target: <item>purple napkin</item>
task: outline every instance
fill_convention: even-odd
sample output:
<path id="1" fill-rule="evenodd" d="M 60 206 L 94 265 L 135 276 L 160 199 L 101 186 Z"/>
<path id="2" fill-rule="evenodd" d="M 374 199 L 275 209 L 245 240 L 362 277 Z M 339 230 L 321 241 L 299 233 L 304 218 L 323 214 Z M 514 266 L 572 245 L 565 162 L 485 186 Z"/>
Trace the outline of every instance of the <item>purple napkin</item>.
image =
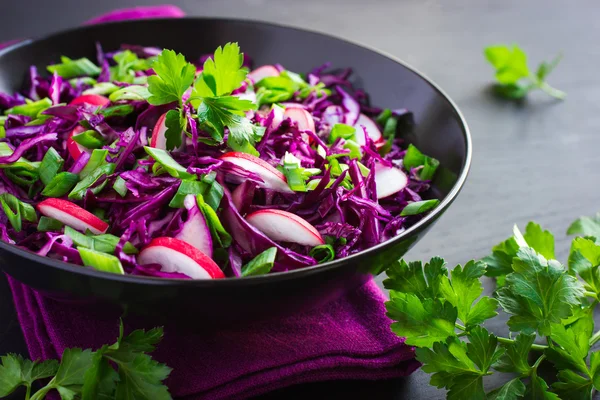
<path id="1" fill-rule="evenodd" d="M 172 395 L 189 399 L 243 399 L 295 384 L 336 379 L 383 379 L 405 376 L 413 372 L 420 364 L 414 360 L 412 348 L 403 344 L 403 340 L 392 333 L 389 328 L 390 320 L 385 316 L 384 295 L 372 280 L 356 291 L 319 309 L 278 320 L 223 330 L 216 333 L 196 333 L 171 330 L 165 326 L 165 336 L 153 356 L 174 369 L 166 383 Z M 106 343 L 112 343 L 118 335 L 118 315 L 100 317 L 92 314 L 87 306 L 66 305 L 43 296 L 15 280 L 8 277 L 20 323 L 32 359 L 56 358 L 68 347 L 97 348 Z"/>
<path id="2" fill-rule="evenodd" d="M 383 303 L 386 299 L 374 282 L 370 281 L 354 292 L 319 309 L 278 320 L 203 334 L 171 330 L 165 326 L 165 337 L 153 356 L 174 369 L 167 382 L 172 395 L 190 400 L 209 399 L 243 399 L 295 384 L 336 379 L 381 379 L 405 376 L 413 372 L 420 364 L 414 360 L 413 348 L 403 344 L 403 340 L 391 332 Z M 43 296 L 8 276 L 15 305 L 31 358 L 36 359 L 58 358 L 66 347 L 97 348 L 106 343 L 112 343 L 118 335 L 118 316 L 96 316 L 85 306 L 66 305 Z M 184 16 L 183 11 L 173 5 L 117 10 L 91 20 L 85 24 L 92 24 L 127 19 Z M 128 331 L 136 327 L 127 326 Z"/>

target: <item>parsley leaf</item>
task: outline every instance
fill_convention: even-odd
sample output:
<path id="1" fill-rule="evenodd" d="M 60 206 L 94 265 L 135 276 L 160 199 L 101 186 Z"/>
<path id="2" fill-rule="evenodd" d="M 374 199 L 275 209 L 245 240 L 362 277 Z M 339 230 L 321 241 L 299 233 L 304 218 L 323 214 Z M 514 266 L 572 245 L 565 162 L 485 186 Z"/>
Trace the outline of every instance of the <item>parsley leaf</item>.
<path id="1" fill-rule="evenodd" d="M 565 269 L 561 264 L 554 260 L 547 261 L 544 257 L 530 248 L 521 248 L 517 253 L 517 258 L 513 262 L 514 273 L 508 275 L 506 279 L 506 286 L 498 291 L 498 299 L 505 311 L 512 315 L 508 323 L 511 330 L 531 333 L 537 330 L 543 335 L 550 335 L 550 323 L 559 323 L 561 319 L 571 315 L 573 306 L 577 305 L 584 293 L 583 286 L 575 277 L 565 274 Z"/>
<path id="2" fill-rule="evenodd" d="M 14 354 L 10 354 L 0 357 L 0 397 L 4 397 L 10 395 L 14 390 L 20 386 L 30 387 L 35 380 L 46 378 L 54 375 L 58 368 L 58 362 L 55 360 L 49 360 L 41 362 L 37 361 L 33 362 L 29 360 L 25 360 L 22 356 Z"/>
<path id="3" fill-rule="evenodd" d="M 563 400 L 592 400 L 593 386 L 591 380 L 581 376 L 570 370 L 562 370 L 564 371 L 559 371 L 557 375 L 558 381 L 552 384 L 552 388 L 559 397 Z"/>
<path id="4" fill-rule="evenodd" d="M 600 266 L 600 245 L 597 245 L 594 241 L 587 238 L 578 237 L 573 240 L 571 245 L 571 249 L 568 260 L 569 270 L 579 275 L 584 280 L 586 289 L 600 294 L 600 272 L 598 267 Z"/>
<path id="5" fill-rule="evenodd" d="M 506 345 L 506 351 L 497 362 L 494 366 L 494 369 L 503 372 L 515 372 L 524 375 L 529 375 L 531 368 L 528 362 L 528 356 L 532 345 L 535 339 L 535 335 L 520 333 L 516 338 L 514 342 Z"/>
<path id="6" fill-rule="evenodd" d="M 564 99 L 567 94 L 550 86 L 545 80 L 549 73 L 555 68 L 563 56 L 560 55 L 550 62 L 542 62 L 537 69 L 535 74 L 531 72 L 527 64 L 527 55 L 521 48 L 515 45 L 511 47 L 503 45 L 485 47 L 484 53 L 485 57 L 496 70 L 496 79 L 499 83 L 494 87 L 497 93 L 507 98 L 518 99 L 525 97 L 532 90 L 537 89 L 541 89 L 549 95 L 558 99 Z"/>
<path id="7" fill-rule="evenodd" d="M 182 143 L 182 132 L 186 129 L 187 119 L 183 114 L 175 110 L 169 110 L 166 115 L 165 120 L 165 124 L 167 128 L 165 133 L 166 141 L 166 145 L 167 149 L 172 149 L 179 148 Z"/>
<path id="8" fill-rule="evenodd" d="M 198 80 L 196 81 L 192 95 L 194 97 L 209 97 L 222 96 L 230 93 L 241 86 L 241 83 L 245 80 L 248 70 L 242 67 L 243 61 L 243 56 L 237 43 L 227 43 L 225 46 L 217 48 L 212 58 L 208 58 L 204 63 L 203 70 Z"/>
<path id="9" fill-rule="evenodd" d="M 512 261 L 521 247 L 530 247 L 548 259 L 552 259 L 555 257 L 554 252 L 554 237 L 550 232 L 542 229 L 541 226 L 533 222 L 529 222 L 523 235 L 515 225 L 513 228 L 513 237 L 506 240 L 493 247 L 492 254 L 482 259 L 487 265 L 486 276 L 500 276 L 508 274 L 512 272 Z"/>
<path id="10" fill-rule="evenodd" d="M 487 400 L 516 400 L 522 398 L 525 393 L 525 386 L 522 381 L 518 378 L 514 378 L 499 388 L 487 394 Z"/>
<path id="11" fill-rule="evenodd" d="M 246 118 L 243 115 L 245 111 L 256 108 L 256 106 L 248 100 L 241 100 L 234 97 L 212 97 L 210 98 L 204 98 L 198 109 L 198 117 L 201 124 L 208 127 L 208 131 L 215 140 L 222 141 L 224 136 L 224 127 L 229 128 L 229 133 L 227 141 L 228 146 L 235 151 L 245 152 L 257 156 L 259 155 L 254 146 L 262 137 L 266 128 L 254 125 Z"/>
<path id="12" fill-rule="evenodd" d="M 442 277 L 447 277 L 448 273 L 443 259 L 434 256 L 423 268 L 421 261 L 407 263 L 403 259 L 394 263 L 386 271 L 388 278 L 382 282 L 385 288 L 406 293 L 413 293 L 421 299 L 438 297 L 440 285 Z"/>
<path id="13" fill-rule="evenodd" d="M 182 106 L 182 97 L 186 90 L 192 85 L 196 70 L 193 64 L 187 62 L 182 54 L 177 54 L 172 50 L 164 49 L 152 64 L 152 68 L 156 74 L 148 77 L 148 90 L 151 94 L 147 101 L 153 105 L 159 105 L 177 102 Z"/>
<path id="14" fill-rule="evenodd" d="M 483 287 L 479 279 L 484 274 L 486 265 L 482 262 L 476 262 L 470 261 L 463 269 L 460 265 L 451 271 L 451 281 L 446 277 L 441 277 L 440 288 L 440 294 L 451 304 L 458 309 L 458 317 L 467 327 L 479 324 L 485 320 L 493 317 L 497 314 L 496 309 L 498 305 L 497 300 L 487 297 L 485 297 L 475 304 L 475 300 L 483 293 Z"/>
<path id="15" fill-rule="evenodd" d="M 546 382 L 541 378 L 537 375 L 537 371 L 533 370 L 531 378 L 531 382 L 527 386 L 526 398 L 544 400 L 561 400 L 557 395 L 548 391 L 548 386 Z"/>
<path id="16" fill-rule="evenodd" d="M 586 316 L 582 317 L 568 327 L 561 324 L 552 324 L 551 328 L 552 332 L 551 338 L 558 346 L 551 346 L 546 352 L 547 357 L 560 369 L 569 368 L 576 369 L 588 376 L 590 373 L 587 366 L 586 361 L 590 347 L 589 340 L 593 331 L 593 321 L 592 316 L 589 312 Z"/>
<path id="17" fill-rule="evenodd" d="M 600 212 L 594 216 L 590 217 L 581 217 L 572 223 L 567 230 L 567 234 L 571 235 L 578 234 L 584 236 L 590 236 L 600 240 Z"/>
<path id="18" fill-rule="evenodd" d="M 457 310 L 449 303 L 443 303 L 438 299 L 426 299 L 422 300 L 414 294 L 391 291 L 390 294 L 390 301 L 386 302 L 387 315 L 396 322 L 392 323 L 391 327 L 392 331 L 406 337 L 406 343 L 413 346 L 430 347 L 433 343 L 446 340 L 449 336 L 455 336 L 455 325 L 457 317 Z"/>

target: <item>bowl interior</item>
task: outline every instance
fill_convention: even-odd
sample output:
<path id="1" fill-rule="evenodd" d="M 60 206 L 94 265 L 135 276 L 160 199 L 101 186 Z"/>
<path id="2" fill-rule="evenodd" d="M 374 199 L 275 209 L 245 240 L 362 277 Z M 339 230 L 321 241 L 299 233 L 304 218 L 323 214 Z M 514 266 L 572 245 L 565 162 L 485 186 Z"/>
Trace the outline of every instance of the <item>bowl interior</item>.
<path id="1" fill-rule="evenodd" d="M 407 142 L 413 143 L 426 154 L 438 159 L 442 165 L 433 183 L 430 195 L 444 200 L 442 205 L 417 224 L 415 228 L 435 219 L 456 195 L 466 176 L 470 160 L 470 139 L 465 122 L 453 103 L 432 83 L 404 64 L 378 52 L 328 35 L 266 23 L 232 20 L 187 18 L 178 20 L 169 19 L 132 21 L 85 27 L 63 32 L 41 39 L 24 43 L 0 52 L 0 91 L 14 92 L 22 89 L 27 79 L 29 65 L 36 65 L 41 73 L 45 70 L 45 66 L 57 62 L 62 54 L 74 58 L 85 56 L 95 61 L 95 42 L 99 42 L 106 51 L 117 50 L 122 43 L 170 48 L 183 53 L 189 61 L 197 59 L 200 55 L 213 52 L 216 47 L 230 41 L 238 41 L 243 52 L 251 56 L 256 65 L 279 63 L 292 71 L 306 72 L 326 62 L 331 62 L 332 68 L 353 68 L 353 83 L 368 92 L 371 105 L 394 109 L 405 108 L 414 113 L 415 127 L 403 133 Z M 0 249 L 10 247 L 1 242 Z M 404 234 L 392 241 L 401 239 Z"/>

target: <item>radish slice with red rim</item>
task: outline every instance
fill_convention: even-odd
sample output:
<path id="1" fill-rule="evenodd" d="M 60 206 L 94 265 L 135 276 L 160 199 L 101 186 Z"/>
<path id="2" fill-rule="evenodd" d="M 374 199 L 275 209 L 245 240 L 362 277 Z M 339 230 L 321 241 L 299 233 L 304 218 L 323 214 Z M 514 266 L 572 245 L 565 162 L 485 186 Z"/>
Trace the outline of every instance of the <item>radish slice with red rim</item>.
<path id="1" fill-rule="evenodd" d="M 94 94 L 87 94 L 89 95 L 84 95 L 77 97 L 68 104 L 71 105 L 76 105 L 85 104 L 93 106 L 99 106 L 103 107 L 110 104 L 110 100 L 102 95 Z"/>
<path id="2" fill-rule="evenodd" d="M 372 119 L 363 114 L 360 114 L 356 123 L 354 126 L 356 130 L 355 137 L 356 142 L 363 147 L 366 144 L 363 127 L 363 125 L 366 130 L 368 135 L 373 141 L 376 145 L 382 141 L 382 134 L 377 125 Z"/>
<path id="3" fill-rule="evenodd" d="M 280 71 L 276 67 L 272 65 L 266 65 L 258 68 L 248 73 L 247 77 L 251 79 L 255 84 L 264 78 L 269 77 L 275 77 L 280 75 Z"/>
<path id="4" fill-rule="evenodd" d="M 49 198 L 39 203 L 37 207 L 41 214 L 59 221 L 66 225 L 83 232 L 89 230 L 95 234 L 102 234 L 107 232 L 109 226 L 107 223 L 81 207 L 69 201 L 56 198 Z"/>
<path id="5" fill-rule="evenodd" d="M 166 124 L 166 113 L 164 113 L 157 121 L 153 129 L 150 143 L 150 147 L 158 148 L 159 149 L 166 150 L 166 138 L 165 134 L 167 129 Z"/>
<path id="6" fill-rule="evenodd" d="M 138 263 L 142 265 L 147 264 L 157 264 L 161 265 L 161 271 L 168 272 L 176 272 L 184 274 L 193 279 L 217 279 L 225 277 L 222 271 L 216 263 L 209 257 L 193 246 L 181 240 L 168 237 L 160 237 L 152 240 L 140 253 L 137 258 Z"/>
<path id="7" fill-rule="evenodd" d="M 289 212 L 275 209 L 267 209 L 254 212 L 247 216 L 246 221 L 262 232 L 271 239 L 277 241 L 291 242 L 309 246 L 315 246 L 324 244 L 324 240 L 314 226 L 302 218 Z"/>
<path id="8" fill-rule="evenodd" d="M 188 211 L 188 219 L 183 223 L 183 227 L 181 230 L 175 237 L 193 246 L 205 254 L 212 258 L 213 252 L 213 246 L 211 234 L 205 218 L 197 205 L 195 196 L 190 194 L 184 198 L 184 206 Z"/>
<path id="9" fill-rule="evenodd" d="M 315 132 L 315 125 L 314 120 L 311 114 L 307 111 L 301 108 L 286 108 L 284 114 L 284 118 L 291 118 L 292 122 L 296 122 L 299 130 L 307 130 Z"/>
<path id="10" fill-rule="evenodd" d="M 76 142 L 72 138 L 72 137 L 85 131 L 86 130 L 82 125 L 78 125 L 70 132 L 67 141 L 67 150 L 74 160 L 78 160 L 83 152 L 90 152 L 90 150 Z"/>
<path id="11" fill-rule="evenodd" d="M 266 188 L 286 193 L 294 193 L 288 186 L 286 177 L 282 173 L 265 161 L 255 156 L 246 153 L 236 152 L 230 152 L 221 156 L 220 159 L 234 164 L 243 169 L 256 174 L 264 181 L 256 184 L 256 185 Z"/>
<path id="12" fill-rule="evenodd" d="M 404 172 L 395 167 L 389 167 L 378 164 L 375 167 L 375 180 L 377 196 L 378 199 L 384 198 L 392 195 L 400 191 L 405 188 L 408 182 L 408 178 Z"/>

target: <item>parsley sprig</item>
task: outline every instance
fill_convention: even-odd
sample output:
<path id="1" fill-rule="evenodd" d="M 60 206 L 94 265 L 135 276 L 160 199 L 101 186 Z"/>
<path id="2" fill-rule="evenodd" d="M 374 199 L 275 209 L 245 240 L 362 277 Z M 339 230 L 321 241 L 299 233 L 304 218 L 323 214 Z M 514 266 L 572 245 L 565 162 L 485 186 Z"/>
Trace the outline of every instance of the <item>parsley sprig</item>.
<path id="1" fill-rule="evenodd" d="M 217 48 L 213 56 L 205 61 L 202 72 L 194 82 L 196 69 L 191 63 L 186 61 L 184 56 L 171 50 L 164 50 L 152 65 L 155 75 L 148 78 L 149 103 L 155 105 L 168 104 L 174 102 L 178 104 L 177 108 L 168 112 L 166 119 L 167 130 L 165 134 L 167 141 L 166 146 L 169 151 L 180 146 L 182 142 L 182 133 L 187 129 L 187 120 L 185 110 L 186 104 L 190 104 L 197 112 L 200 127 L 218 143 L 222 142 L 228 129 L 227 145 L 234 150 L 259 156 L 254 146 L 261 138 L 264 133 L 264 128 L 253 124 L 245 117 L 246 111 L 256 110 L 256 104 L 248 100 L 243 100 L 230 94 L 241 86 L 246 77 L 248 70 L 242 66 L 243 56 L 237 43 L 228 43 L 224 46 Z M 192 87 L 190 97 L 184 103 L 183 96 Z"/>
<path id="2" fill-rule="evenodd" d="M 171 372 L 171 368 L 154 360 L 147 353 L 154 351 L 156 345 L 163 337 L 163 328 L 155 328 L 148 331 L 140 330 L 133 331 L 127 336 L 123 336 L 123 325 L 121 321 L 119 336 L 115 344 L 103 346 L 95 351 L 76 348 L 66 349 L 63 353 L 60 363 L 56 360 L 36 361 L 27 360 L 19 355 L 9 354 L 0 358 L 0 398 L 8 396 L 21 386 L 26 387 L 25 400 L 40 400 L 45 398 L 48 393 L 54 390 L 58 392 L 62 400 L 71 400 L 78 397 L 83 400 L 106 399 L 149 399 L 166 400 L 172 398 L 163 382 Z M 32 393 L 35 381 L 51 378 L 48 383 Z"/>
<path id="3" fill-rule="evenodd" d="M 552 97 L 562 100 L 566 97 L 565 93 L 549 85 L 546 81 L 547 76 L 551 73 L 563 57 L 561 53 L 550 62 L 541 62 L 534 74 L 529 68 L 527 64 L 527 55 L 521 48 L 515 45 L 511 47 L 504 45 L 488 46 L 484 51 L 486 58 L 496 70 L 496 79 L 498 83 L 495 87 L 496 91 L 502 96 L 514 99 L 520 99 L 524 97 L 531 91 L 536 89 L 540 89 Z"/>
<path id="4" fill-rule="evenodd" d="M 600 215 L 592 218 L 584 217 L 573 223 L 567 233 L 582 235 L 573 239 L 566 267 L 556 260 L 553 234 L 530 222 L 523 233 L 515 227 L 513 236 L 493 248 L 492 254 L 480 261 L 470 261 L 463 267 L 459 265 L 449 273 L 443 259 L 435 257 L 427 263 L 399 261 L 390 267 L 384 285 L 390 290 L 390 300 L 386 304 L 389 316 L 393 319 L 392 330 L 406 339 L 406 343 L 416 347 L 417 359 L 423 363 L 423 370 L 432 374 L 431 385 L 447 389 L 447 399 L 566 399 L 591 400 L 594 390 L 600 389 L 600 350 L 592 351 L 592 346 L 600 340 L 600 331 L 594 333 L 594 311 L 599 302 L 600 290 L 600 219 Z M 498 305 L 511 316 L 508 322 L 511 337 L 497 337 L 483 326 L 486 321 L 496 316 Z M 485 376 L 507 372 L 507 383 L 486 393 L 484 386 Z M 549 361 L 557 370 L 557 381 L 549 385 L 538 373 L 539 365 Z M 499 287 L 492 297 L 482 295 L 483 289 L 480 279 L 485 275 L 497 277 Z M 537 360 L 530 364 L 529 357 L 531 353 L 537 354 Z M 537 344 L 537 339 L 543 339 L 544 344 Z"/>

